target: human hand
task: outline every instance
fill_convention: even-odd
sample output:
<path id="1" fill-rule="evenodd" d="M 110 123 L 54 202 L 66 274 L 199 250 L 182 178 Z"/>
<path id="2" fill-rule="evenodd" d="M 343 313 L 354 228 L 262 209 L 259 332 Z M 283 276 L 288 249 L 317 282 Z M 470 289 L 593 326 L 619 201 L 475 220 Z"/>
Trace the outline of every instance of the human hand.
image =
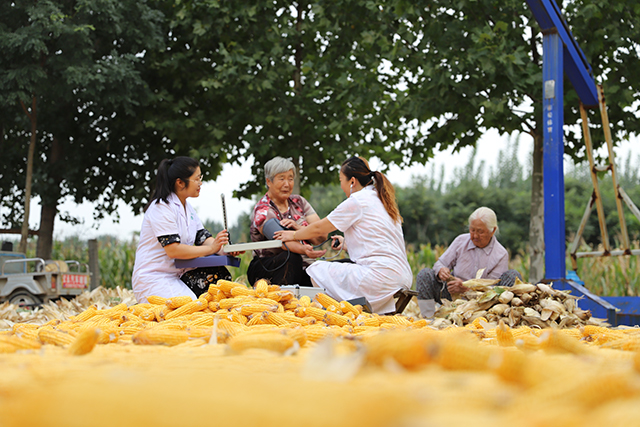
<path id="1" fill-rule="evenodd" d="M 450 294 L 461 294 L 469 290 L 469 289 L 462 284 L 463 283 L 461 279 L 460 278 L 452 277 L 452 278 L 447 284 L 447 288 Z"/>
<path id="2" fill-rule="evenodd" d="M 439 270 L 438 274 L 438 278 L 443 281 L 446 282 L 451 276 L 449 268 L 443 267 Z"/>
<path id="3" fill-rule="evenodd" d="M 301 227 L 297 222 L 292 219 L 287 218 L 280 221 L 280 225 L 290 230 L 295 230 L 293 231 L 300 229 Z"/>
<path id="4" fill-rule="evenodd" d="M 343 249 L 344 243 L 344 237 L 340 235 L 334 235 L 330 237 L 333 239 L 333 240 L 331 244 L 331 248 L 335 250 L 339 250 Z"/>
<path id="5" fill-rule="evenodd" d="M 229 235 L 227 231 L 228 230 L 222 230 L 215 236 L 214 241 L 212 245 L 212 253 L 217 253 L 221 250 L 223 246 L 229 243 Z"/>
<path id="6" fill-rule="evenodd" d="M 274 233 L 274 238 L 278 240 L 285 241 L 290 241 L 294 240 L 294 237 L 295 231 L 281 230 L 279 230 Z"/>
<path id="7" fill-rule="evenodd" d="M 326 250 L 314 250 L 312 246 L 310 245 L 305 245 L 307 244 L 304 245 L 305 255 L 308 257 L 314 259 L 318 258 L 322 256 L 326 253 Z"/>

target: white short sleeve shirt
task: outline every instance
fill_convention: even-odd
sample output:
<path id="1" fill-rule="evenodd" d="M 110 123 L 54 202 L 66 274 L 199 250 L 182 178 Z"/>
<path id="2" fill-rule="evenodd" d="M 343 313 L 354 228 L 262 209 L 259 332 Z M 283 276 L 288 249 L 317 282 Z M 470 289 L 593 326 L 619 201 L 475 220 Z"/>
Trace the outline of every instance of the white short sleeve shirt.
<path id="1" fill-rule="evenodd" d="M 132 279 L 132 285 L 135 297 L 139 303 L 147 301 L 146 297 L 152 295 L 171 297 L 188 295 L 195 299 L 195 294 L 181 281 L 180 276 L 187 270 L 175 267 L 174 260 L 169 257 L 159 239 L 167 239 L 172 236 L 172 240 L 189 245 L 194 245 L 197 231 L 204 228 L 194 209 L 188 202 L 184 207 L 175 193 L 171 193 L 166 203 L 161 200 L 152 202 L 145 213 L 141 229 L 139 243 L 137 248 Z M 175 240 L 176 234 L 180 240 Z"/>

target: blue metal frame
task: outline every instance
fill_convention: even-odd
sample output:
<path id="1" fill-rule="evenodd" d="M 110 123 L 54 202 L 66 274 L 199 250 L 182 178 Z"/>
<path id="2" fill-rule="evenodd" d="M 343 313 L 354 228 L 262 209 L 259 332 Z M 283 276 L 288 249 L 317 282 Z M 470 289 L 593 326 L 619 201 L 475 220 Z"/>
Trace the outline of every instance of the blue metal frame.
<path id="1" fill-rule="evenodd" d="M 587 107 L 598 106 L 597 90 L 589 64 L 563 19 L 560 11 L 553 0 L 526 0 L 543 32 L 543 161 L 545 224 L 545 276 L 547 280 L 564 280 L 566 275 L 565 253 L 566 249 L 565 236 L 564 187 L 563 158 L 564 153 L 563 130 L 564 121 L 563 110 L 563 79 L 565 71 L 581 101 Z"/>
<path id="2" fill-rule="evenodd" d="M 563 157 L 564 152 L 563 133 L 564 118 L 563 113 L 563 44 L 558 33 L 550 33 L 544 35 L 543 44 L 544 49 L 543 62 L 543 129 L 544 137 L 543 160 L 544 192 L 544 224 L 545 246 L 545 277 L 549 280 L 564 279 L 566 270 L 565 263 L 565 223 Z"/>

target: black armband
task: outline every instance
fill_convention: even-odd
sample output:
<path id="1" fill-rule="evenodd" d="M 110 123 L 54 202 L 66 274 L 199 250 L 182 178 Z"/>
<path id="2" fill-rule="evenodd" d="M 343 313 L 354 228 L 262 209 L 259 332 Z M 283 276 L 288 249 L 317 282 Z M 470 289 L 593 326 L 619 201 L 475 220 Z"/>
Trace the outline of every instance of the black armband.
<path id="1" fill-rule="evenodd" d="M 201 246 L 205 242 L 207 238 L 212 237 L 214 237 L 212 235 L 207 229 L 203 228 L 203 229 L 198 230 L 196 234 L 195 243 L 196 246 Z"/>
<path id="2" fill-rule="evenodd" d="M 175 243 L 180 243 L 181 241 L 179 234 L 171 234 L 173 235 L 168 235 L 160 236 L 157 238 L 162 247 L 164 247 L 170 244 Z"/>

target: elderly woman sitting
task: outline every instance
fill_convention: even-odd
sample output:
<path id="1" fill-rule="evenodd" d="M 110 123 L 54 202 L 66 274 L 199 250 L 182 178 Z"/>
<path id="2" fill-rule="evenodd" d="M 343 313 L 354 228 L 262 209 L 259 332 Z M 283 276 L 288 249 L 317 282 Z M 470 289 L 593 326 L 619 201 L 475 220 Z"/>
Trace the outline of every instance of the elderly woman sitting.
<path id="1" fill-rule="evenodd" d="M 468 290 L 462 282 L 475 278 L 477 271 L 484 268 L 482 279 L 500 279 L 499 286 L 512 286 L 517 278 L 523 279 L 517 271 L 508 269 L 509 257 L 507 250 L 498 242 L 495 236 L 498 231 L 497 219 L 494 211 L 486 207 L 480 207 L 469 216 L 469 233 L 458 236 L 435 264 L 433 269 L 427 268 L 420 271 L 416 277 L 419 304 L 422 316 L 428 318 L 433 317 L 436 309 L 436 302 L 442 304 L 441 298 L 451 300 L 451 294 L 459 294 Z"/>
<path id="2" fill-rule="evenodd" d="M 265 164 L 264 170 L 268 191 L 259 201 L 255 207 L 251 217 L 250 236 L 252 241 L 256 242 L 274 238 L 265 234 L 263 228 L 268 221 L 273 218 L 283 227 L 292 230 L 296 230 L 320 220 L 315 211 L 308 201 L 301 196 L 292 194 L 296 169 L 292 162 L 282 157 L 276 157 Z M 300 242 L 284 242 L 281 248 L 256 250 L 247 272 L 249 282 L 253 285 L 255 281 L 262 278 L 268 279 L 275 284 L 297 284 L 301 286 L 312 286 L 310 279 L 305 270 L 315 258 L 322 256 L 326 251 L 314 250 L 312 245 L 323 243 L 326 237 L 319 237 Z"/>

